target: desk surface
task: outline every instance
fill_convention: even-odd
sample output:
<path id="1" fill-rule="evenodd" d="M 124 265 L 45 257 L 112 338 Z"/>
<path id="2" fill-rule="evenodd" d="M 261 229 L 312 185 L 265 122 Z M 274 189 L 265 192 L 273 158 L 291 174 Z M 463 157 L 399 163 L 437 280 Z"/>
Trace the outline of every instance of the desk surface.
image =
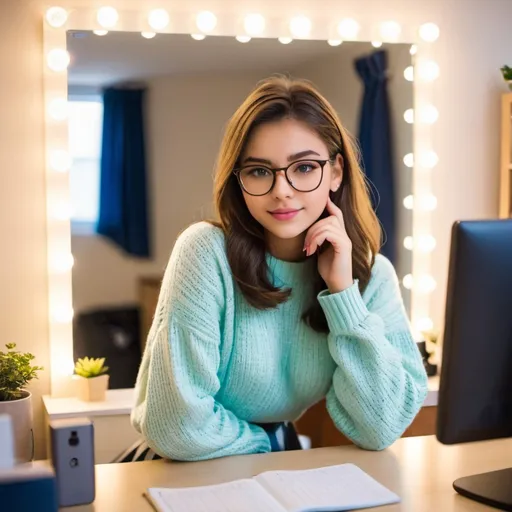
<path id="1" fill-rule="evenodd" d="M 340 464 L 348 462 L 354 463 L 402 498 L 401 504 L 371 509 L 382 512 L 478 512 L 495 510 L 459 496 L 452 488 L 452 481 L 463 476 L 510 467 L 512 460 L 512 439 L 490 441 L 451 446 L 440 445 L 433 436 L 410 438 L 401 438 L 390 448 L 381 452 L 364 451 L 353 446 L 348 446 L 225 458 L 195 463 L 183 463 L 159 461 L 98 465 L 96 469 L 97 495 L 93 505 L 60 509 L 71 512 L 149 512 L 153 510 L 141 494 L 148 487 L 184 487 L 220 483 L 253 476 L 267 470 L 288 469 L 305 469 Z"/>

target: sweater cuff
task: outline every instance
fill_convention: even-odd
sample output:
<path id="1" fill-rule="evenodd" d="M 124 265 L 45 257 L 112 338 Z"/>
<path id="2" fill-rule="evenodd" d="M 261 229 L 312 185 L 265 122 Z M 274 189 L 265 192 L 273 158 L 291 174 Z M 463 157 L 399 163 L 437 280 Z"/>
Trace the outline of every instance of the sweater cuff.
<path id="1" fill-rule="evenodd" d="M 355 327 L 362 323 L 369 314 L 369 312 L 362 298 L 358 285 L 357 279 L 352 286 L 340 292 L 331 295 L 327 289 L 318 294 L 318 299 L 326 318 L 328 325 L 331 334 L 335 335 L 344 334 L 350 331 Z"/>

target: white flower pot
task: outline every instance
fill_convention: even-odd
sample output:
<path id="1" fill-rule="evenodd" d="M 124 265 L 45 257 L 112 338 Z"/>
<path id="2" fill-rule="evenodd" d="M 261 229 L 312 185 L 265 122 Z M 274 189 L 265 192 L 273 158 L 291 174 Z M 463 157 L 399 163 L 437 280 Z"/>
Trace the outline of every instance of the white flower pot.
<path id="1" fill-rule="evenodd" d="M 11 417 L 12 425 L 12 430 L 14 438 L 14 455 L 17 463 L 23 463 L 32 461 L 34 457 L 33 419 L 31 393 L 23 389 L 21 399 L 9 401 L 0 401 L 0 414 L 6 414 Z"/>
<path id="2" fill-rule="evenodd" d="M 77 388 L 77 397 L 81 400 L 90 402 L 93 401 L 104 401 L 106 398 L 106 392 L 108 388 L 109 375 L 105 374 L 100 376 L 90 378 L 86 378 L 79 376 L 74 376 Z"/>

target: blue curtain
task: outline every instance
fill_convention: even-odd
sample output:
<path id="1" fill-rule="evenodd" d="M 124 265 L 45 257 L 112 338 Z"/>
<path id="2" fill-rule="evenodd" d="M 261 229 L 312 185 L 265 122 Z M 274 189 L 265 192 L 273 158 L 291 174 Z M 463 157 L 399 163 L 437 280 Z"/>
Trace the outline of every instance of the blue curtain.
<path id="1" fill-rule="evenodd" d="M 100 185 L 99 215 L 97 232 L 112 241 L 126 253 L 138 257 L 150 257 L 150 242 L 145 151 L 144 124 L 144 89 L 126 89 L 112 87 L 103 90 L 103 126 Z"/>
<path id="2" fill-rule="evenodd" d="M 392 141 L 390 111 L 387 84 L 387 52 L 383 50 L 355 60 L 355 67 L 364 85 L 364 94 L 360 114 L 359 141 L 361 149 L 363 168 L 367 177 L 374 188 L 372 196 L 373 205 L 384 231 L 384 245 L 380 251 L 394 263 L 396 259 L 396 249 L 395 190 L 392 147 Z"/>

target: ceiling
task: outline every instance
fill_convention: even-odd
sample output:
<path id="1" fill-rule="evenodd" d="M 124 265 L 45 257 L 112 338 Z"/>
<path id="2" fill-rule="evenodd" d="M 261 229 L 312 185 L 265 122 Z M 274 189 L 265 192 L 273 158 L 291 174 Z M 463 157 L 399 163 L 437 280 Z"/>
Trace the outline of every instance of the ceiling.
<path id="1" fill-rule="evenodd" d="M 137 32 L 111 32 L 104 36 L 98 36 L 90 32 L 68 32 L 67 43 L 71 58 L 69 70 L 69 84 L 74 85 L 99 87 L 117 82 L 139 80 L 160 76 L 194 74 L 212 72 L 252 71 L 258 73 L 271 73 L 277 70 L 284 72 L 301 63 L 317 57 L 335 54 L 352 54 L 356 47 L 360 53 L 362 47 L 369 51 L 372 49 L 369 43 L 346 43 L 336 47 L 329 46 L 325 41 L 312 41 L 296 40 L 286 46 L 273 39 L 254 39 L 244 44 L 231 37 L 213 36 L 201 41 L 193 40 L 190 35 L 176 34 L 158 34 L 154 39 L 145 39 Z"/>

